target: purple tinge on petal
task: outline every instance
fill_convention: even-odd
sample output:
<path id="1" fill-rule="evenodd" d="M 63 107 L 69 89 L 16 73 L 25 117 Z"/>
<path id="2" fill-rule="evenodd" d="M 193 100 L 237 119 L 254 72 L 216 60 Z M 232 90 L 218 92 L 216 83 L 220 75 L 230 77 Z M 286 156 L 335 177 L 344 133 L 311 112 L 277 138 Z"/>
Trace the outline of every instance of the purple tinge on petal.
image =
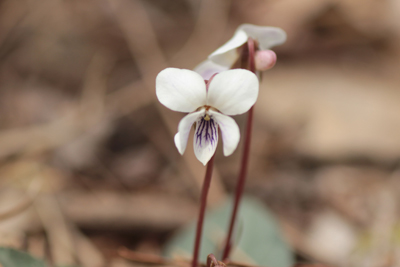
<path id="1" fill-rule="evenodd" d="M 197 121 L 197 125 L 195 135 L 195 142 L 196 146 L 201 148 L 205 148 L 210 146 L 210 149 L 214 149 L 216 147 L 218 140 L 218 125 L 212 117 L 208 120 L 207 120 L 203 117 L 202 117 Z"/>
<path id="2" fill-rule="evenodd" d="M 215 63 L 210 60 L 205 60 L 207 61 L 204 61 L 194 68 L 194 71 L 198 73 L 206 80 L 210 79 L 210 77 L 219 72 L 224 71 L 229 69 L 229 67 L 222 66 Z"/>

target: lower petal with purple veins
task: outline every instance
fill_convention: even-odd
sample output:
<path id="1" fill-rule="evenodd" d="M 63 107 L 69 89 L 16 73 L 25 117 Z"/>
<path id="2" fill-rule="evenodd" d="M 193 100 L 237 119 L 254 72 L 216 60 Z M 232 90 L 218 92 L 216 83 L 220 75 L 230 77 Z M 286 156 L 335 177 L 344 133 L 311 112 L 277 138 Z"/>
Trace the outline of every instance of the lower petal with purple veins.
<path id="1" fill-rule="evenodd" d="M 183 154 L 186 148 L 187 143 L 190 131 L 193 124 L 198 120 L 203 117 L 204 117 L 205 112 L 203 108 L 202 110 L 195 112 L 190 113 L 183 118 L 182 119 L 179 124 L 178 128 L 178 132 L 175 136 L 174 138 L 175 144 L 180 154 Z"/>
<path id="2" fill-rule="evenodd" d="M 218 124 L 222 135 L 223 147 L 223 152 L 225 156 L 228 156 L 232 154 L 235 150 L 236 149 L 240 139 L 240 131 L 238 126 L 234 119 L 221 113 L 210 110 L 209 113 Z"/>
<path id="3" fill-rule="evenodd" d="M 218 125 L 213 117 L 209 117 L 203 116 L 197 120 L 195 133 L 194 138 L 194 149 L 196 157 L 205 165 L 206 165 L 213 155 L 214 155 L 218 141 Z"/>

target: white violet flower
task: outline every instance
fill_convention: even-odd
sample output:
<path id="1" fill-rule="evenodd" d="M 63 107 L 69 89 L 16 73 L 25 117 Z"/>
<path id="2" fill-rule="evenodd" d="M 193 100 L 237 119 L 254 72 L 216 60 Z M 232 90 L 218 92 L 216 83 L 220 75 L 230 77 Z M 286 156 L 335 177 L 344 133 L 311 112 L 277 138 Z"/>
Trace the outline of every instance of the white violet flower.
<path id="1" fill-rule="evenodd" d="M 199 64 L 194 70 L 200 74 L 203 78 L 207 79 L 214 74 L 231 68 L 234 63 L 239 59 L 240 53 L 239 48 L 247 42 L 249 38 L 254 39 L 258 45 L 257 52 L 265 52 L 260 54 L 260 59 L 257 59 L 257 53 L 256 56 L 256 68 L 264 71 L 263 66 L 257 67 L 257 62 L 265 62 L 265 59 L 270 60 L 269 66 L 272 67 L 276 60 L 276 56 L 273 51 L 268 50 L 274 46 L 282 44 L 286 41 L 286 35 L 285 31 L 279 28 L 275 27 L 258 26 L 250 24 L 241 24 L 236 31 L 233 37 L 218 49 L 208 56 L 209 59 Z"/>
<path id="2" fill-rule="evenodd" d="M 179 152 L 183 154 L 186 148 L 190 131 L 193 124 L 196 123 L 194 138 L 194 148 L 195 154 L 199 161 L 206 165 L 215 152 L 218 141 L 218 127 L 221 131 L 223 142 L 223 152 L 225 156 L 231 155 L 235 150 L 239 142 L 240 136 L 239 128 L 235 120 L 228 116 L 242 114 L 248 111 L 255 103 L 258 96 L 259 87 L 259 83 L 256 75 L 249 71 L 241 69 L 235 69 L 221 72 L 213 77 L 209 82 L 207 86 L 203 78 L 196 72 L 189 70 L 173 68 L 167 68 L 160 72 L 156 79 L 156 94 L 159 101 L 165 106 L 173 111 L 184 112 L 190 112 L 180 122 L 178 128 L 178 132 L 175 136 L 174 141 Z"/>

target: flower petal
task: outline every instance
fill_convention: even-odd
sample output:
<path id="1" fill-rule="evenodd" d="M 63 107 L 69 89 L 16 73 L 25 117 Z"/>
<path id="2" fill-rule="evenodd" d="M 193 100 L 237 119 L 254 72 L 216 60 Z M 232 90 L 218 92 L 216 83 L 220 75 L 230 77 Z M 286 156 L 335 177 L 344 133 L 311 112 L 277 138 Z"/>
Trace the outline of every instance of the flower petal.
<path id="1" fill-rule="evenodd" d="M 249 24 L 243 24 L 237 29 L 239 30 L 243 30 L 246 34 L 248 36 L 258 41 L 260 48 L 260 50 L 265 50 L 277 45 L 279 45 L 285 42 L 286 40 L 286 32 L 280 28 L 274 27 L 270 27 L 260 26 Z"/>
<path id="2" fill-rule="evenodd" d="M 199 161 L 206 165 L 213 155 L 214 155 L 218 141 L 218 125 L 215 120 L 212 116 L 208 121 L 204 117 L 200 117 L 197 121 L 195 133 L 194 138 L 194 150 L 195 154 Z"/>
<path id="3" fill-rule="evenodd" d="M 229 156 L 230 155 L 234 152 L 238 145 L 240 138 L 240 131 L 238 126 L 234 119 L 221 113 L 210 110 L 209 112 L 212 118 L 213 117 L 214 118 L 220 128 L 222 136 L 223 144 L 223 152 L 225 156 Z"/>
<path id="4" fill-rule="evenodd" d="M 194 68 L 194 71 L 200 74 L 205 80 L 209 80 L 213 74 L 218 73 L 222 71 L 227 70 L 230 68 L 228 67 L 222 66 L 215 63 L 210 60 L 205 60 Z"/>
<path id="5" fill-rule="evenodd" d="M 237 49 L 238 48 L 242 45 L 247 42 L 248 38 L 247 34 L 241 29 L 239 28 L 235 33 L 233 37 L 227 42 L 211 54 L 208 58 L 217 64 L 229 68 L 235 63 L 239 56 Z"/>
<path id="6" fill-rule="evenodd" d="M 172 110 L 182 112 L 191 112 L 195 110 L 206 103 L 206 88 L 204 80 L 199 74 L 193 71 L 189 70 L 173 68 L 166 68 L 157 75 L 156 82 L 156 94 L 158 99 L 163 105 Z"/>
<path id="7" fill-rule="evenodd" d="M 253 73 L 247 70 L 241 69 L 234 69 L 219 73 L 211 81 L 208 89 L 207 104 L 217 109 L 227 115 L 236 115 L 244 113 L 250 109 L 255 103 L 258 97 L 259 83 L 257 76 Z"/>
<path id="8" fill-rule="evenodd" d="M 196 122 L 200 117 L 201 119 L 204 115 L 205 111 L 204 109 L 199 111 L 191 113 L 182 118 L 178 126 L 178 132 L 175 136 L 174 138 L 175 144 L 180 154 L 183 154 L 186 148 L 189 134 L 192 126 L 194 122 Z"/>

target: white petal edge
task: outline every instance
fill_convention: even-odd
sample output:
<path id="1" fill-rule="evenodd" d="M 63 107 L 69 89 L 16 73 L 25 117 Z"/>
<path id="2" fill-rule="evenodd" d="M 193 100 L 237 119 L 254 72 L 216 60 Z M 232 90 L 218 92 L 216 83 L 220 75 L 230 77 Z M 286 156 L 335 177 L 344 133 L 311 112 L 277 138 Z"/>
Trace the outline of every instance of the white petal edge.
<path id="1" fill-rule="evenodd" d="M 245 113 L 254 105 L 257 99 L 259 90 L 259 82 L 257 76 L 253 73 L 247 70 L 241 69 L 234 69 L 219 73 L 211 81 L 208 89 L 207 100 L 207 104 L 217 109 L 227 115 L 236 115 Z"/>
<path id="2" fill-rule="evenodd" d="M 209 80 L 213 74 L 218 73 L 222 71 L 230 69 L 229 68 L 215 63 L 210 60 L 205 60 L 194 68 L 194 71 L 200 74 L 205 80 Z"/>
<path id="3" fill-rule="evenodd" d="M 270 27 L 260 26 L 249 24 L 243 24 L 239 26 L 238 30 L 242 30 L 250 37 L 258 41 L 259 42 L 260 50 L 264 50 L 269 49 L 274 46 L 282 44 L 286 41 L 287 36 L 285 31 L 280 28 L 276 27 Z"/>
<path id="4" fill-rule="evenodd" d="M 184 155 L 182 154 L 185 152 L 188 140 L 188 137 L 192 126 L 194 122 L 195 122 L 199 119 L 198 118 L 203 116 L 205 112 L 204 109 L 199 111 L 191 113 L 182 118 L 178 126 L 178 133 L 175 135 L 174 140 L 176 146 L 180 154 Z"/>
<path id="5" fill-rule="evenodd" d="M 223 114 L 216 112 L 210 110 L 209 112 L 212 117 L 216 120 L 221 131 L 222 138 L 223 142 L 223 154 L 226 156 L 230 156 L 236 149 L 238 145 L 240 138 L 240 131 L 238 126 L 235 120 L 232 118 Z"/>
<path id="6" fill-rule="evenodd" d="M 205 166 L 211 158 L 215 153 L 216 148 L 218 143 L 218 125 L 214 117 L 207 121 L 200 117 L 196 124 L 196 128 L 193 142 L 195 155 L 200 162 Z"/>
<path id="7" fill-rule="evenodd" d="M 173 68 L 167 68 L 159 73 L 156 78 L 156 94 L 159 101 L 165 106 L 173 111 L 186 112 L 191 112 L 204 105 L 206 100 L 206 88 L 204 80 L 199 74 L 193 71 L 189 70 Z"/>
<path id="8" fill-rule="evenodd" d="M 239 56 L 237 49 L 238 48 L 242 45 L 247 42 L 248 38 L 247 34 L 242 30 L 238 29 L 235 33 L 233 37 L 223 45 L 211 54 L 210 54 L 208 58 L 217 64 L 229 68 L 235 63 Z"/>

